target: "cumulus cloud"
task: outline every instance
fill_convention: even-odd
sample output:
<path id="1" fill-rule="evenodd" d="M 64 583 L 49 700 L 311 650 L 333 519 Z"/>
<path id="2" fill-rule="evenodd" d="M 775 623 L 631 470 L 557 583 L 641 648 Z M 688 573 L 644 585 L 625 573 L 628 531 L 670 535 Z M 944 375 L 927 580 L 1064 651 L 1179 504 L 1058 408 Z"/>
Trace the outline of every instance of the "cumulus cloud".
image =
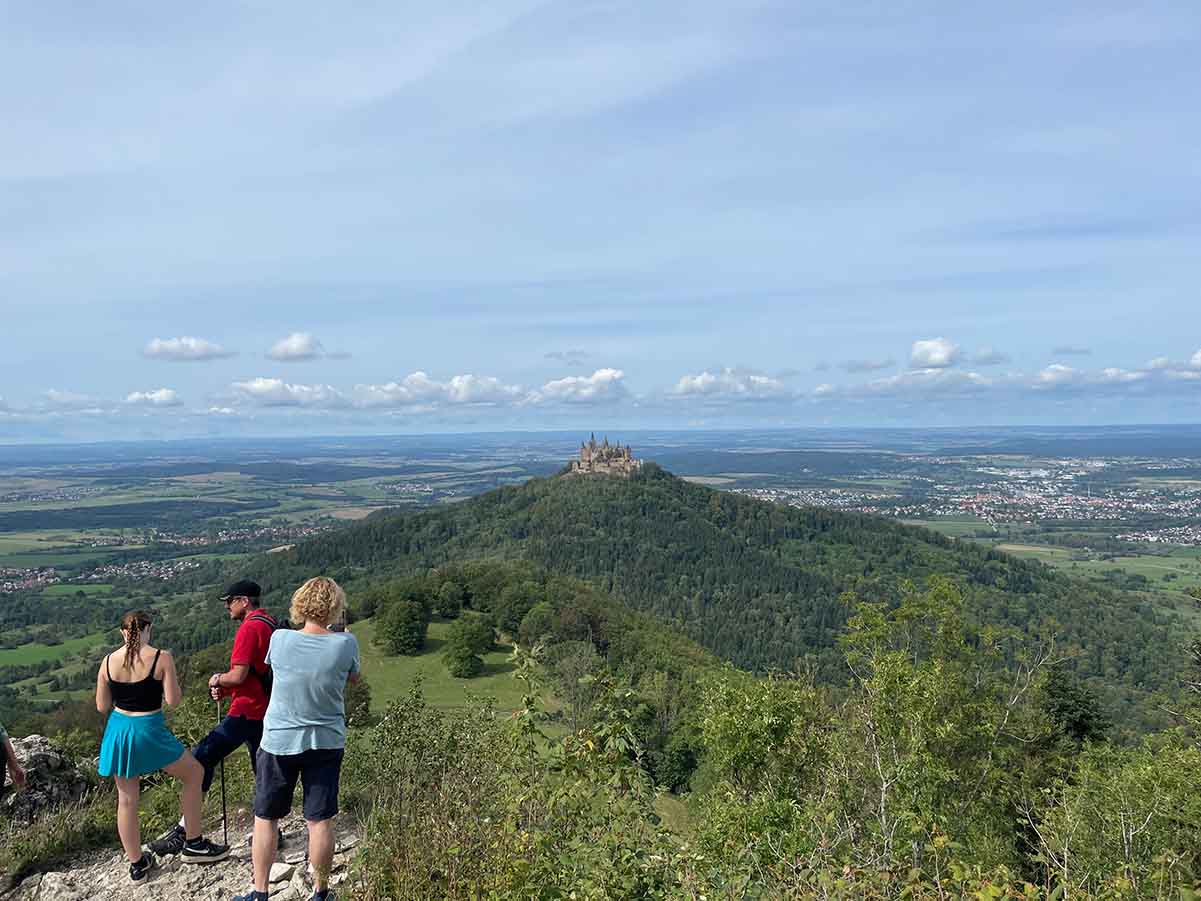
<path id="1" fill-rule="evenodd" d="M 682 376 L 669 394 L 678 397 L 696 397 L 712 400 L 780 400 L 790 398 L 791 392 L 781 380 L 754 371 L 727 367 L 717 372 L 703 371 L 699 374 Z"/>
<path id="2" fill-rule="evenodd" d="M 535 404 L 585 404 L 615 402 L 626 397 L 629 393 L 624 383 L 624 371 L 612 368 L 602 368 L 595 371 L 589 376 L 570 376 L 546 382 L 540 389 L 529 396 L 528 402 Z"/>
<path id="3" fill-rule="evenodd" d="M 287 383 L 281 379 L 259 377 L 252 380 L 233 383 L 232 387 L 239 397 L 262 406 L 285 407 L 311 407 L 326 408 L 346 406 L 349 402 L 344 395 L 329 385 L 308 385 Z"/>
<path id="4" fill-rule="evenodd" d="M 990 346 L 986 346 L 979 349 L 972 357 L 972 363 L 979 366 L 983 366 L 1002 365 L 1011 362 L 1009 355 Z"/>
<path id="5" fill-rule="evenodd" d="M 233 408 L 221 406 L 211 406 L 203 412 L 205 415 L 218 416 L 233 416 L 237 415 L 237 411 Z"/>
<path id="6" fill-rule="evenodd" d="M 326 355 L 320 341 L 313 334 L 306 332 L 294 332 L 276 342 L 268 352 L 267 356 L 271 359 L 280 362 L 301 362 L 319 359 Z"/>
<path id="7" fill-rule="evenodd" d="M 960 348 L 945 337 L 935 338 L 915 341 L 912 346 L 910 360 L 912 368 L 919 369 L 941 369 L 951 367 L 959 361 L 960 355 Z"/>
<path id="8" fill-rule="evenodd" d="M 400 380 L 378 385 L 368 384 L 355 386 L 353 394 L 356 405 L 367 407 L 426 407 L 468 405 L 494 406 L 518 401 L 525 393 L 520 386 L 507 384 L 493 377 L 481 377 L 470 374 L 457 375 L 445 382 L 436 381 L 420 370 Z"/>
<path id="9" fill-rule="evenodd" d="M 1153 359 L 1147 363 L 1146 368 L 1153 371 L 1157 371 L 1168 370 L 1176 368 L 1181 368 L 1178 364 L 1173 362 L 1170 358 L 1161 356 Z"/>
<path id="10" fill-rule="evenodd" d="M 126 404 L 161 408 L 181 406 L 182 402 L 175 390 L 167 388 L 161 388 L 149 391 L 137 391 L 129 393 L 124 400 Z"/>
<path id="11" fill-rule="evenodd" d="M 167 339 L 155 338 L 150 341 L 143 350 L 143 356 L 153 359 L 190 362 L 214 360 L 236 356 L 235 352 L 227 351 L 219 345 L 201 338 L 188 336 Z"/>
<path id="12" fill-rule="evenodd" d="M 815 399 L 897 399 L 977 394 L 999 384 L 999 380 L 993 380 L 975 372 L 928 367 L 909 371 L 859 384 L 839 386 L 828 384 L 819 385 L 810 395 Z"/>
<path id="13" fill-rule="evenodd" d="M 1056 355 L 1067 356 L 1088 356 L 1092 354 L 1091 348 L 1077 345 L 1060 345 L 1052 348 L 1052 353 Z"/>
<path id="14" fill-rule="evenodd" d="M 582 366 L 587 359 L 591 356 L 588 352 L 580 349 L 569 349 L 561 351 L 554 351 L 543 354 L 546 359 L 552 360 L 564 363 L 570 366 Z"/>
<path id="15" fill-rule="evenodd" d="M 896 363 L 895 359 L 889 358 L 881 360 L 850 360 L 844 361 L 839 364 L 842 369 L 848 373 L 853 374 L 871 372 L 893 367 Z"/>
<path id="16" fill-rule="evenodd" d="M 1196 370 L 1201 370 L 1201 349 L 1199 349 L 1191 358 L 1189 362 L 1189 368 Z"/>

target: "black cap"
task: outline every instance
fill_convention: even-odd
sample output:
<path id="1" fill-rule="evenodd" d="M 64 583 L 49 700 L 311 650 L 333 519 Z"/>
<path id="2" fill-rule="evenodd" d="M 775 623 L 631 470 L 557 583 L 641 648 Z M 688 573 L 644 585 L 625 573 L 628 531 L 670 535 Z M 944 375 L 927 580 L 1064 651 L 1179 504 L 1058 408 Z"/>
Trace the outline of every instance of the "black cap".
<path id="1" fill-rule="evenodd" d="M 253 598 L 257 598 L 261 596 L 262 591 L 260 586 L 256 582 L 249 580 L 240 580 L 230 585 L 219 599 L 223 601 L 242 596 Z"/>

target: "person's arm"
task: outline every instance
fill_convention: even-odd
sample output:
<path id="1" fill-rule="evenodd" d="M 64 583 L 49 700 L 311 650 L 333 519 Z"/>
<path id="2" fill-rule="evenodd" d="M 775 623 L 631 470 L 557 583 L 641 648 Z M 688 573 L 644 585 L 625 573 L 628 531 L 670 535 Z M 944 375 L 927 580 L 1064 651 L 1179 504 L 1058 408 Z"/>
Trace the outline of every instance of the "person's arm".
<path id="1" fill-rule="evenodd" d="M 358 683 L 361 679 L 361 664 L 359 650 L 357 640 L 353 635 L 349 636 L 353 647 L 351 667 L 347 679 L 348 683 Z"/>
<path id="2" fill-rule="evenodd" d="M 209 688 L 216 691 L 222 689 L 233 688 L 242 684 L 249 675 L 250 667 L 246 664 L 232 664 L 228 672 L 215 674 L 209 680 Z"/>
<path id="3" fill-rule="evenodd" d="M 98 711 L 103 714 L 107 713 L 113 708 L 111 689 L 105 674 L 105 668 L 104 661 L 102 661 L 97 673 L 96 700 L 96 706 Z"/>
<path id="4" fill-rule="evenodd" d="M 19 762 L 5 729 L 0 724 L 0 742 L 3 746 L 4 755 L 8 770 L 15 788 L 21 788 L 25 782 L 25 773 Z M 3 774 L 0 770 L 0 787 L 3 783 Z"/>
<path id="5" fill-rule="evenodd" d="M 171 707 L 180 702 L 182 695 L 173 658 L 170 652 L 163 651 L 160 658 L 160 664 L 162 676 L 164 703 Z"/>

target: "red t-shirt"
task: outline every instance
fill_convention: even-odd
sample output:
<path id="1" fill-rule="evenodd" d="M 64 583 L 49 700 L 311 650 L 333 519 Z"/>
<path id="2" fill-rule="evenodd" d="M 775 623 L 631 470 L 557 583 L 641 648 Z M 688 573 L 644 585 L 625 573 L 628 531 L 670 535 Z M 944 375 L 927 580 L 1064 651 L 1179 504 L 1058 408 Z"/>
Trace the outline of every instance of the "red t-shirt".
<path id="1" fill-rule="evenodd" d="M 231 666 L 247 665 L 251 668 L 246 678 L 241 684 L 225 691 L 233 700 L 229 709 L 229 715 L 246 717 L 251 720 L 261 720 L 265 717 L 268 699 L 258 674 L 262 674 L 266 668 L 265 659 L 273 629 L 266 620 L 267 614 L 254 612 L 244 619 L 237 631 L 231 656 Z"/>

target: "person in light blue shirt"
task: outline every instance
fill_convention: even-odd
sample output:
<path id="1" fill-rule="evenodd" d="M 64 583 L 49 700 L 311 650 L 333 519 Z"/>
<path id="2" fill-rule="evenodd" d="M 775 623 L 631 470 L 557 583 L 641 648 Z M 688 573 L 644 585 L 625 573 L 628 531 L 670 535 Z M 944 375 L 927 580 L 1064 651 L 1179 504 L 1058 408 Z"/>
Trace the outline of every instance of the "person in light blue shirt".
<path id="1" fill-rule="evenodd" d="M 258 755 L 254 806 L 255 820 L 252 848 L 254 888 L 249 894 L 236 896 L 233 901 L 267 901 L 269 874 L 276 855 L 277 822 L 290 813 L 295 786 L 299 780 L 303 787 L 303 813 L 307 823 L 309 856 L 315 875 L 314 901 L 331 901 L 328 880 L 334 847 L 333 818 L 337 815 L 340 769 L 346 741 L 344 694 L 347 683 L 360 678 L 360 660 L 357 640 L 349 633 L 331 631 L 330 624 L 339 620 L 345 606 L 345 594 L 335 580 L 319 576 L 304 583 L 293 595 L 289 619 L 304 626 L 298 630 L 277 629 L 272 635 L 266 658 L 274 677 Z"/>

